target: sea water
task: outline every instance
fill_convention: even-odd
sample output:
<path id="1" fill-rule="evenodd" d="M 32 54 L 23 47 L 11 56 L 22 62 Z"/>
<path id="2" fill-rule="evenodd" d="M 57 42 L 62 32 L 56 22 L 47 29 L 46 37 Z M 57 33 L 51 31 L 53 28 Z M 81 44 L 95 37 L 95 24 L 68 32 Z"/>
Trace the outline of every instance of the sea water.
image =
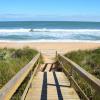
<path id="1" fill-rule="evenodd" d="M 7 22 L 0 22 L 0 41 L 21 41 L 25 42 L 44 41 L 62 41 L 83 41 L 96 42 L 100 42 L 100 22 L 85 22 L 63 21 L 9 21 Z"/>

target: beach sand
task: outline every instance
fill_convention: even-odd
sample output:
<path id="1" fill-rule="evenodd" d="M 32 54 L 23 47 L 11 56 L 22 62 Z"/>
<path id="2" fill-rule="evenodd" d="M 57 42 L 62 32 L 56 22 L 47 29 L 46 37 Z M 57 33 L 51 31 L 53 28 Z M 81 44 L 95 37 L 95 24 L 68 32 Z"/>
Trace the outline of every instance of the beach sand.
<path id="1" fill-rule="evenodd" d="M 85 50 L 94 49 L 100 47 L 100 43 L 91 43 L 85 42 L 87 43 L 83 42 L 28 42 L 30 43 L 24 42 L 26 43 L 20 42 L 21 43 L 15 42 L 0 42 L 0 48 L 5 48 L 3 47 L 12 48 L 20 48 L 29 47 L 37 50 L 41 52 L 44 58 L 45 62 L 50 62 L 48 63 L 52 62 L 56 54 L 56 51 L 59 53 L 63 54 L 69 52 L 79 50 Z"/>
<path id="2" fill-rule="evenodd" d="M 78 49 L 83 50 L 88 49 L 92 49 L 100 47 L 100 43 L 91 43 L 85 42 L 87 43 L 83 42 L 28 42 L 30 43 L 24 42 L 26 43 L 20 42 L 0 42 L 0 48 L 5 48 L 3 47 L 12 48 L 19 48 L 28 47 L 36 49 L 39 51 L 57 51 L 62 53 L 63 52 L 64 53 L 76 50 L 80 50 Z"/>

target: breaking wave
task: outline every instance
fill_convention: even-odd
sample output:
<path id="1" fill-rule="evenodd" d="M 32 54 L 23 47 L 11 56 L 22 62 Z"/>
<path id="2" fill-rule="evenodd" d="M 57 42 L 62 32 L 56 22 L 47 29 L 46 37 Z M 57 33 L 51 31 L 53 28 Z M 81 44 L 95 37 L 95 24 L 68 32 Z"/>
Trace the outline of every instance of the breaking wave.
<path id="1" fill-rule="evenodd" d="M 4 33 L 2 32 L 8 32 L 6 33 L 11 32 L 100 32 L 100 29 L 49 29 L 44 28 L 40 29 L 0 29 L 0 32 Z"/>
<path id="2" fill-rule="evenodd" d="M 50 40 L 63 40 L 61 41 L 65 40 L 63 41 L 67 40 L 65 41 L 72 40 L 77 40 L 81 41 L 81 40 L 96 41 L 100 41 L 100 29 L 49 29 L 43 28 L 41 29 L 0 29 L 0 40 L 17 40 L 17 41 L 21 40 L 25 41 L 24 40 L 32 41 L 37 40 L 47 40 L 45 41 Z"/>

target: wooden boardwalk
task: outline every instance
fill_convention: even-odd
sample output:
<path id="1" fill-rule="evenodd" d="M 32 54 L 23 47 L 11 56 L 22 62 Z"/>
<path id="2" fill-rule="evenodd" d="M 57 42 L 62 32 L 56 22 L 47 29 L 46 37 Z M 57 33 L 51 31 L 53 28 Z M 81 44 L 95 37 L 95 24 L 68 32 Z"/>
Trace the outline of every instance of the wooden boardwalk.
<path id="1" fill-rule="evenodd" d="M 70 82 L 63 72 L 59 72 L 55 71 L 55 67 L 58 67 L 56 66 L 55 66 L 54 62 L 54 58 L 56 55 L 55 56 L 55 51 L 53 52 L 48 51 L 48 52 L 46 51 L 44 52 L 42 52 L 43 57 L 44 59 L 44 63 L 46 64 L 42 64 L 40 67 L 40 71 L 37 73 L 32 82 L 31 87 L 30 87 L 25 99 L 26 100 L 80 100 L 79 97 L 74 89 L 74 87 L 73 89 L 70 85 Z"/>
<path id="2" fill-rule="evenodd" d="M 82 99 L 83 100 L 90 100 L 91 97 L 89 97 L 86 95 L 82 89 L 78 84 L 74 77 L 74 74 L 71 72 L 73 71 L 78 74 L 82 78 L 96 91 L 98 97 L 100 96 L 100 80 L 95 77 L 83 69 L 78 65 L 66 57 L 57 53 L 56 51 L 56 54 L 54 50 L 53 52 L 48 50 L 46 51 L 42 51 L 39 53 L 27 64 L 10 80 L 0 91 L 0 100 L 10 100 L 16 92 L 27 77 L 30 77 L 24 91 L 19 100 L 82 100 L 79 98 L 81 97 Z M 41 54 L 43 55 L 44 60 L 44 64 L 41 64 L 40 62 Z M 79 97 L 76 91 L 74 90 L 77 90 L 80 95 L 80 97 Z M 55 62 L 56 60 L 56 64 Z M 100 99 L 96 99 L 98 100 Z M 75 87 L 72 87 L 73 86 Z"/>
<path id="3" fill-rule="evenodd" d="M 31 84 L 31 87 L 30 87 L 25 99 L 26 100 L 80 100 L 75 90 L 71 87 L 70 86 L 70 82 L 63 72 L 59 72 L 51 71 L 50 73 L 50 67 L 54 65 L 50 64 L 47 64 L 45 69 L 44 72 L 38 72 L 34 78 Z M 42 66 L 43 68 L 43 65 Z"/>

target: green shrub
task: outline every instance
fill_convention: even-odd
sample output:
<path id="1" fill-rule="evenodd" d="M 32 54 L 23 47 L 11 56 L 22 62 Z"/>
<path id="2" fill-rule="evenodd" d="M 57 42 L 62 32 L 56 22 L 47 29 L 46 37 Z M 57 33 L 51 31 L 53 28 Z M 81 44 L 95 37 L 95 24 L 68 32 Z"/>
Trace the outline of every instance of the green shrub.
<path id="1" fill-rule="evenodd" d="M 27 47 L 28 48 L 18 49 L 11 49 L 3 48 L 5 49 L 0 49 L 0 54 L 3 56 L 0 56 L 1 57 L 0 62 L 0 88 L 2 88 L 15 74 L 24 66 L 37 54 L 37 51 L 29 48 Z"/>

